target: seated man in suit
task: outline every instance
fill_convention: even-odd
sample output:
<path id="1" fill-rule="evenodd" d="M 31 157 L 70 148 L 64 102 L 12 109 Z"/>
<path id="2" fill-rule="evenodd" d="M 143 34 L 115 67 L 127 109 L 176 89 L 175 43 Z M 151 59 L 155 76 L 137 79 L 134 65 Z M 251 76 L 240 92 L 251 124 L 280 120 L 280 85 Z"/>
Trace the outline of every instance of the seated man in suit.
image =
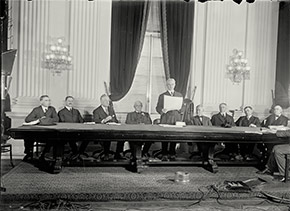
<path id="1" fill-rule="evenodd" d="M 149 113 L 141 111 L 143 106 L 141 101 L 137 101 L 134 103 L 134 107 L 135 111 L 127 114 L 126 120 L 125 123 L 128 124 L 152 124 L 152 121 L 150 117 Z M 142 153 L 142 155 L 143 159 L 148 160 L 149 156 L 150 157 L 148 152 L 152 143 L 146 141 L 143 148 Z M 130 146 L 132 150 L 134 146 L 134 144 L 138 144 L 138 142 L 136 143 L 131 143 L 130 141 Z M 134 158 L 137 155 L 133 155 Z M 134 150 L 131 151 L 134 152 Z"/>
<path id="2" fill-rule="evenodd" d="M 197 107 L 196 105 L 196 116 L 193 116 L 189 122 L 187 122 L 187 125 L 205 126 L 212 126 L 212 124 L 210 118 L 206 116 L 204 116 L 203 111 L 204 113 L 204 109 L 202 105 L 198 105 Z M 197 143 L 198 148 L 199 150 L 202 154 L 203 160 L 208 160 L 208 155 L 209 149 L 210 147 L 214 147 L 215 144 L 211 143 Z"/>
<path id="3" fill-rule="evenodd" d="M 73 108 L 74 100 L 75 99 L 71 96 L 67 96 L 65 99 L 65 107 L 58 112 L 59 120 L 59 122 L 79 123 L 83 123 L 84 121 L 78 109 Z M 72 151 L 71 159 L 76 158 L 78 154 L 78 150 L 76 142 L 76 140 L 68 141 Z"/>
<path id="4" fill-rule="evenodd" d="M 266 167 L 263 171 L 257 172 L 260 174 L 273 174 L 273 173 L 279 166 L 279 172 L 284 174 L 284 170 L 282 169 L 283 163 L 285 167 L 285 159 L 283 155 L 283 151 L 284 152 L 290 153 L 289 146 L 289 145 L 282 144 L 278 145 L 272 144 L 267 144 L 268 151 L 272 152 L 271 153 L 267 162 Z M 288 119 L 286 116 L 282 115 L 283 110 L 281 106 L 277 104 L 274 108 L 274 112 L 268 117 L 264 120 L 262 125 L 265 127 L 274 126 L 287 126 L 288 124 Z"/>
<path id="5" fill-rule="evenodd" d="M 37 107 L 33 109 L 29 115 L 25 118 L 25 122 L 27 123 L 35 121 L 36 124 L 47 125 L 54 124 L 54 123 L 59 121 L 58 115 L 57 114 L 55 108 L 50 105 L 51 103 L 50 99 L 48 95 L 42 95 L 40 98 L 40 106 Z M 33 145 L 36 140 L 37 140 L 37 136 L 35 140 L 25 139 L 24 142 L 25 151 L 23 152 L 26 154 L 23 160 L 26 161 L 32 158 L 33 152 Z M 43 158 L 48 149 L 44 149 L 41 156 Z"/>
<path id="6" fill-rule="evenodd" d="M 93 119 L 95 123 L 100 124 L 105 124 L 111 122 L 119 123 L 118 122 L 120 121 L 118 121 L 113 107 L 110 101 L 109 95 L 103 94 L 100 99 L 101 103 L 101 105 L 94 110 L 93 113 Z M 117 146 L 114 159 L 120 160 L 125 159 L 121 154 L 123 151 L 124 142 L 122 141 L 118 141 L 117 144 Z M 104 161 L 109 160 L 110 143 L 109 141 L 105 141 L 103 144 L 104 148 Z"/>
<path id="7" fill-rule="evenodd" d="M 272 114 L 265 119 L 262 124 L 262 126 L 267 127 L 272 126 L 270 125 L 276 126 L 280 125 L 287 126 L 288 122 L 288 118 L 282 114 L 283 110 L 281 106 L 280 105 L 276 105 L 274 108 L 273 114 Z"/>
<path id="8" fill-rule="evenodd" d="M 261 125 L 260 121 L 258 117 L 253 116 L 253 109 L 251 106 L 247 106 L 244 108 L 245 116 L 241 116 L 236 122 L 236 126 L 247 127 L 260 127 Z M 241 154 L 244 158 L 246 160 L 253 160 L 253 158 L 252 154 L 255 144 L 252 144 L 248 143 L 246 144 L 240 144 L 240 148 Z"/>
<path id="9" fill-rule="evenodd" d="M 213 126 L 224 127 L 230 127 L 235 126 L 235 123 L 233 117 L 227 114 L 227 104 L 225 103 L 221 103 L 219 106 L 219 113 L 212 116 L 211 121 Z M 226 144 L 225 147 L 225 153 L 228 154 L 233 158 L 235 157 L 235 153 L 239 150 L 237 150 L 237 145 L 235 144 Z M 218 151 L 222 151 L 223 145 L 221 144 L 219 148 L 221 149 Z M 218 153 L 217 151 L 216 153 Z"/>
<path id="10" fill-rule="evenodd" d="M 165 95 L 170 96 L 181 97 L 183 98 L 182 94 L 174 90 L 175 88 L 176 83 L 174 79 L 170 78 L 166 81 L 167 91 L 163 93 L 159 96 L 156 108 L 156 111 L 161 115 L 160 119 L 160 123 L 163 124 L 170 124 L 174 125 L 177 121 L 181 121 L 181 115 L 180 110 L 173 110 L 167 111 L 164 107 L 164 97 Z M 175 156 L 176 152 L 175 151 L 176 143 L 174 142 L 170 142 L 169 151 L 168 150 L 168 142 L 162 142 L 162 161 L 175 160 Z"/>
<path id="11" fill-rule="evenodd" d="M 277 170 L 279 171 L 280 176 L 284 176 L 285 170 L 285 162 L 286 162 L 285 158 L 285 154 L 289 154 L 290 152 L 290 144 L 281 144 L 279 145 L 275 145 L 269 158 L 265 169 L 257 172 L 258 174 L 271 175 Z M 280 181 L 284 181 L 286 179 L 284 178 Z M 288 171 L 290 170 L 288 169 L 287 169 Z"/>

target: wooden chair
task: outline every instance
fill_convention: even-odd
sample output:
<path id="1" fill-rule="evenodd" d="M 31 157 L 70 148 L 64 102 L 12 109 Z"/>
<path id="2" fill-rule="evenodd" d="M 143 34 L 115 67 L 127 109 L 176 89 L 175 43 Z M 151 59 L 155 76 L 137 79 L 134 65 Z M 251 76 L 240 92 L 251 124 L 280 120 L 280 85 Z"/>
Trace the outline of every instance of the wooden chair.
<path id="1" fill-rule="evenodd" d="M 4 143 L 2 144 L 1 145 L 1 153 L 4 153 L 9 152 L 10 154 L 10 163 L 13 169 L 13 167 L 14 167 L 12 155 L 12 145 L 8 143 Z"/>

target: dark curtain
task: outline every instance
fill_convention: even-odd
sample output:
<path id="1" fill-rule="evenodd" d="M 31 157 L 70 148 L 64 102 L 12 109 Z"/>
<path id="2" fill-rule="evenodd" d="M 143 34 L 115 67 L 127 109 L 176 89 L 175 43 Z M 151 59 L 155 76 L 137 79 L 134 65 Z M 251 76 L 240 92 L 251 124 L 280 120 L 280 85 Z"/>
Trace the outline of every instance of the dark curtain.
<path id="1" fill-rule="evenodd" d="M 147 21 L 148 17 L 149 5 L 148 1 L 112 1 L 112 11 L 111 34 L 111 50 L 110 73 L 110 81 L 111 97 L 110 95 L 112 101 L 117 101 L 124 97 L 129 90 L 132 84 L 136 70 L 137 65 L 140 57 L 141 51 L 143 44 Z"/>
<path id="2" fill-rule="evenodd" d="M 288 108 L 290 105 L 290 2 L 280 2 L 279 11 L 279 17 L 278 34 L 277 57 L 276 75 L 275 96 L 275 104 L 279 104 L 284 108 Z"/>
<path id="3" fill-rule="evenodd" d="M 176 90 L 180 92 L 185 96 L 187 87 L 188 80 L 190 69 L 193 34 L 194 10 L 194 1 L 187 2 L 183 1 L 160 1 L 160 23 L 161 35 L 163 58 L 166 78 L 174 78 L 176 81 Z"/>

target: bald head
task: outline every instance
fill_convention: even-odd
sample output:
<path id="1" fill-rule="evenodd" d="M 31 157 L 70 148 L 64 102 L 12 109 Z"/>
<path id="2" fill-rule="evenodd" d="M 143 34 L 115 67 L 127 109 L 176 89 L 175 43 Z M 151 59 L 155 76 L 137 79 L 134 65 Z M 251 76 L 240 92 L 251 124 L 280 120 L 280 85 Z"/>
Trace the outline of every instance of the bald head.
<path id="1" fill-rule="evenodd" d="M 100 101 L 102 106 L 107 107 L 109 106 L 110 102 L 110 97 L 109 99 L 108 95 L 104 94 L 102 96 L 101 94 Z"/>
<path id="2" fill-rule="evenodd" d="M 274 114 L 280 116 L 282 114 L 283 110 L 281 106 L 280 105 L 276 105 L 274 108 Z"/>
<path id="3" fill-rule="evenodd" d="M 141 101 L 137 100 L 134 104 L 135 111 L 139 112 L 143 111 L 142 110 L 143 105 Z"/>
<path id="4" fill-rule="evenodd" d="M 202 116 L 203 114 L 204 109 L 202 105 L 197 105 L 196 108 L 196 113 L 198 116 Z"/>
<path id="5" fill-rule="evenodd" d="M 171 78 L 169 78 L 168 80 L 167 78 L 166 85 L 167 89 L 170 91 L 174 91 L 175 86 L 176 84 L 175 79 Z"/>

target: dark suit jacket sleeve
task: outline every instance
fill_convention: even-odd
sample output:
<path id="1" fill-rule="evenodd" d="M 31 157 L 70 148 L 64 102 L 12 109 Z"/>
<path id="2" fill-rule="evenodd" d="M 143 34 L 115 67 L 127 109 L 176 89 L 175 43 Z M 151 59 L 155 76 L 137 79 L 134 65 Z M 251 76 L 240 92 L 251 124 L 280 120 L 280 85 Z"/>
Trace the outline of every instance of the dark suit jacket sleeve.
<path id="1" fill-rule="evenodd" d="M 133 124 L 132 115 L 131 113 L 128 113 L 126 117 L 125 125 L 126 124 Z"/>
<path id="2" fill-rule="evenodd" d="M 152 120 L 149 114 L 150 113 L 146 113 L 146 118 L 147 116 L 146 120 L 146 124 L 152 124 Z"/>
<path id="3" fill-rule="evenodd" d="M 257 127 L 261 127 L 261 123 L 258 117 L 255 118 L 255 123 L 254 123 Z"/>
<path id="4" fill-rule="evenodd" d="M 158 99 L 157 106 L 156 107 L 156 111 L 161 115 L 163 112 L 162 111 L 164 104 L 163 106 L 164 96 L 165 95 L 161 94 Z"/>
<path id="5" fill-rule="evenodd" d="M 63 113 L 62 110 L 58 112 L 59 122 L 65 122 L 65 118 Z"/>
<path id="6" fill-rule="evenodd" d="M 79 111 L 80 110 L 77 110 L 78 114 L 78 117 L 79 123 L 83 123 L 84 121 L 84 120 Z"/>
<path id="7" fill-rule="evenodd" d="M 55 108 L 52 107 L 52 121 L 54 122 L 58 122 L 59 120 L 59 118 L 55 109 Z"/>
<path id="8" fill-rule="evenodd" d="M 100 115 L 99 109 L 95 109 L 93 113 L 93 121 L 96 123 L 101 123 L 102 119 L 103 120 Z"/>
<path id="9" fill-rule="evenodd" d="M 233 117 L 230 116 L 229 119 L 230 120 L 229 123 L 231 126 L 236 126 L 234 121 Z"/>
<path id="10" fill-rule="evenodd" d="M 211 121 L 212 125 L 216 125 L 216 116 L 214 114 L 211 119 Z"/>
<path id="11" fill-rule="evenodd" d="M 239 117 L 239 118 L 236 122 L 235 124 L 238 126 L 241 126 L 241 122 L 243 117 Z"/>
<path id="12" fill-rule="evenodd" d="M 208 117 L 206 126 L 212 126 L 212 123 L 210 119 Z"/>
<path id="13" fill-rule="evenodd" d="M 28 115 L 25 119 L 25 121 L 26 123 L 34 121 L 40 118 L 37 117 L 37 108 L 34 108 Z"/>
<path id="14" fill-rule="evenodd" d="M 284 117 L 282 123 L 282 125 L 287 126 L 288 124 L 288 118 L 286 117 Z"/>

